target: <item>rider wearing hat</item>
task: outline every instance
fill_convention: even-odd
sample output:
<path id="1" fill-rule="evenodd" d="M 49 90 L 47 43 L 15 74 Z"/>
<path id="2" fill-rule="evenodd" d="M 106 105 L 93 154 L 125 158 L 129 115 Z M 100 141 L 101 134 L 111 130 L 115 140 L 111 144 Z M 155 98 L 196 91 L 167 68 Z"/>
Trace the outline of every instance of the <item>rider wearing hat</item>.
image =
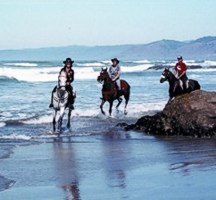
<path id="1" fill-rule="evenodd" d="M 74 109 L 73 104 L 74 102 L 73 89 L 71 85 L 71 84 L 74 80 L 74 70 L 72 69 L 74 61 L 70 58 L 66 58 L 66 59 L 64 62 L 63 60 L 64 66 L 60 71 L 59 74 L 60 77 L 62 74 L 66 74 L 66 87 L 65 87 L 67 92 L 69 92 L 69 105 L 71 109 Z M 53 95 L 53 94 L 55 91 L 57 87 L 55 87 L 52 92 L 52 94 L 51 103 L 49 107 L 53 107 L 52 101 Z"/>
<path id="2" fill-rule="evenodd" d="M 177 77 L 180 81 L 180 83 L 183 90 L 183 84 L 187 90 L 188 86 L 188 79 L 186 73 L 187 68 L 186 64 L 183 61 L 183 60 L 182 56 L 178 56 L 177 58 L 177 62 L 174 69 L 175 71 L 175 75 L 177 75 Z"/>
<path id="3" fill-rule="evenodd" d="M 116 82 L 117 87 L 118 91 L 118 94 L 121 90 L 120 77 L 121 73 L 121 69 L 119 65 L 117 64 L 119 64 L 119 60 L 117 58 L 113 58 L 112 60 L 111 58 L 112 64 L 109 69 L 108 72 L 110 77 L 113 82 Z"/>

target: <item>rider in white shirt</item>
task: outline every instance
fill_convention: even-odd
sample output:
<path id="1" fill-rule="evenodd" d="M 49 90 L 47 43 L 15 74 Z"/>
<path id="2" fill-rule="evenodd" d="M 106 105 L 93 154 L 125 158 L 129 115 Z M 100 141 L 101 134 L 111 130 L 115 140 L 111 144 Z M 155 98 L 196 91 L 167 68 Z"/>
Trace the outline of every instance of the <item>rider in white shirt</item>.
<path id="1" fill-rule="evenodd" d="M 109 76 L 114 83 L 115 81 L 117 86 L 118 92 L 118 94 L 121 90 L 121 85 L 120 81 L 121 69 L 119 65 L 117 64 L 119 64 L 119 60 L 117 58 L 113 58 L 112 60 L 111 58 L 112 64 L 109 69 L 109 71 L 108 69 Z"/>

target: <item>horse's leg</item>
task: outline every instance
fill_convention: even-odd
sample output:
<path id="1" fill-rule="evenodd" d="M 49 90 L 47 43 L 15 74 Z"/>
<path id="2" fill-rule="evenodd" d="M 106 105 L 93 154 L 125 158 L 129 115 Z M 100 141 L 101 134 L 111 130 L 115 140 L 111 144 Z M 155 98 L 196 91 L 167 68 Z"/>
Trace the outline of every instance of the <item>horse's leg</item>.
<path id="1" fill-rule="evenodd" d="M 70 119 L 72 110 L 70 108 L 68 112 L 68 117 L 67 128 L 69 129 L 71 125 L 70 124 Z"/>
<path id="2" fill-rule="evenodd" d="M 60 110 L 59 118 L 58 123 L 58 129 L 60 132 L 61 128 L 63 119 L 65 108 L 66 107 L 61 107 Z"/>
<path id="3" fill-rule="evenodd" d="M 54 110 L 53 119 L 53 132 L 57 131 L 56 130 L 56 118 L 57 112 L 58 111 Z"/>
<path id="4" fill-rule="evenodd" d="M 118 99 L 118 103 L 116 107 L 116 108 L 118 112 L 118 108 L 122 102 L 122 98 L 118 98 L 117 101 Z"/>
<path id="5" fill-rule="evenodd" d="M 106 115 L 105 114 L 105 113 L 103 109 L 103 104 L 104 106 L 105 101 L 106 100 L 102 99 L 102 103 L 101 103 L 100 107 L 102 114 Z"/>
<path id="6" fill-rule="evenodd" d="M 127 107 L 130 97 L 130 87 L 127 92 L 126 92 L 124 96 L 125 100 L 125 104 L 124 113 L 126 116 L 127 112 Z"/>
<path id="7" fill-rule="evenodd" d="M 110 103 L 109 111 L 110 117 L 112 112 L 113 101 L 108 102 Z"/>

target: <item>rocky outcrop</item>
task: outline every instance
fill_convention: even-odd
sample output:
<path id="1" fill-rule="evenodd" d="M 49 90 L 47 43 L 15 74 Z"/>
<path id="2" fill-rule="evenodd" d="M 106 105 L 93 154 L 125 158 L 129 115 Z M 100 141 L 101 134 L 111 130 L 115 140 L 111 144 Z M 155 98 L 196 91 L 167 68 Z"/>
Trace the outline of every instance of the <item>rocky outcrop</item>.
<path id="1" fill-rule="evenodd" d="M 145 116 L 139 119 L 135 124 L 127 126 L 126 130 L 132 129 L 136 129 L 141 130 L 147 133 L 161 135 L 180 135 L 200 137 L 209 137 L 216 136 L 216 92 L 209 92 L 198 90 L 187 94 L 185 94 L 177 97 L 172 101 L 166 105 L 162 112 L 156 114 L 152 116 Z"/>

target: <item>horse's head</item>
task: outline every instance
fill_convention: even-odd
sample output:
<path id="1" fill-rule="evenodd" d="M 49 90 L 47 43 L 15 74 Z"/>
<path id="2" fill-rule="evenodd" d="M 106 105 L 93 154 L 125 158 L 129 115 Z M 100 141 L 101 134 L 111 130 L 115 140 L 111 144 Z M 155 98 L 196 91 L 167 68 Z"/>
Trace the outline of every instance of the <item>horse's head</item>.
<path id="1" fill-rule="evenodd" d="M 66 86 L 67 76 L 66 78 L 66 73 L 61 73 L 61 74 L 58 78 L 60 88 L 61 87 L 62 87 Z"/>
<path id="2" fill-rule="evenodd" d="M 101 83 L 102 82 L 108 78 L 109 78 L 109 74 L 108 73 L 107 68 L 102 68 L 100 74 L 97 78 L 97 81 Z"/>
<path id="3" fill-rule="evenodd" d="M 171 74 L 170 70 L 168 69 L 170 68 L 165 68 L 163 72 L 162 73 L 160 80 L 160 83 L 164 83 L 163 82 L 168 80 Z"/>

